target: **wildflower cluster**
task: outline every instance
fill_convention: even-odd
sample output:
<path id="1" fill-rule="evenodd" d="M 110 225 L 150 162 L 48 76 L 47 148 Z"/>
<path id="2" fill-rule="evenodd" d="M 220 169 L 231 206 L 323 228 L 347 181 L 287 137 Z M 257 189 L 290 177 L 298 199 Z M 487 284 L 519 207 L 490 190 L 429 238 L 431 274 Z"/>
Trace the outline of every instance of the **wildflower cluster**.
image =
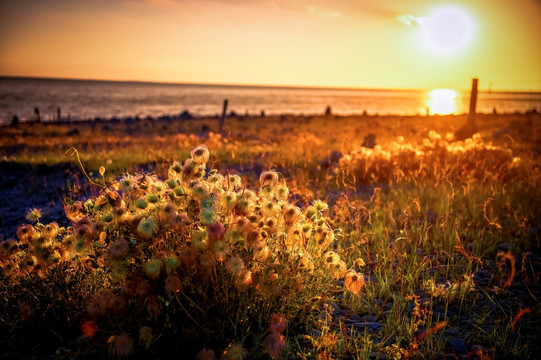
<path id="1" fill-rule="evenodd" d="M 16 277 L 36 271 L 42 276 L 47 276 L 47 270 L 61 262 L 82 269 L 91 275 L 99 272 L 107 275 L 106 287 L 91 297 L 84 327 L 86 336 L 110 348 L 110 354 L 116 357 L 127 357 L 138 348 L 151 351 L 156 343 L 168 338 L 183 337 L 181 342 L 193 347 L 205 345 L 199 340 L 213 338 L 213 333 L 226 334 L 213 343 L 225 347 L 224 358 L 245 358 L 248 352 L 238 340 L 251 342 L 250 346 L 265 346 L 273 359 L 285 348 L 285 318 L 298 322 L 309 317 L 304 307 L 314 307 L 309 301 L 335 285 L 333 279 L 344 276 L 347 270 L 345 263 L 334 250 L 335 234 L 324 214 L 328 206 L 321 201 L 315 201 L 304 210 L 288 202 L 289 190 L 284 180 L 274 170 L 261 173 L 259 189 L 245 188 L 240 175 L 222 174 L 206 168 L 209 152 L 206 146 L 198 146 L 191 151 L 191 157 L 182 163 L 175 163 L 170 167 L 167 179 L 163 180 L 152 174 L 126 174 L 111 186 L 103 189 L 99 195 L 84 202 L 76 202 L 66 206 L 66 213 L 73 225 L 65 229 L 55 224 L 21 225 L 18 232 L 19 241 L 11 240 L 3 243 L 1 262 L 2 275 Z M 271 334 L 262 342 L 267 328 L 257 320 L 264 314 L 270 317 Z M 200 358 L 213 358 L 214 351 L 206 349 L 200 353 Z M 271 316 L 272 312 L 284 314 Z"/>

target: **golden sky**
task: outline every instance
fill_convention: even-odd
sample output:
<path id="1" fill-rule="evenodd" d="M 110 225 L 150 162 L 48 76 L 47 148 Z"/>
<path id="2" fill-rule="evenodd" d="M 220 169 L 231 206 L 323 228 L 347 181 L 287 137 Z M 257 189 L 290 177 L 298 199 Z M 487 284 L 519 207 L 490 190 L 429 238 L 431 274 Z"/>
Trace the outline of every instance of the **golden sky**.
<path id="1" fill-rule="evenodd" d="M 417 0 L 180 0 L 0 0 L 0 75 L 197 83 L 258 84 L 374 88 L 430 89 L 439 88 L 468 89 L 474 76 L 480 78 L 480 89 L 541 91 L 541 0 L 459 0 L 455 1 Z"/>

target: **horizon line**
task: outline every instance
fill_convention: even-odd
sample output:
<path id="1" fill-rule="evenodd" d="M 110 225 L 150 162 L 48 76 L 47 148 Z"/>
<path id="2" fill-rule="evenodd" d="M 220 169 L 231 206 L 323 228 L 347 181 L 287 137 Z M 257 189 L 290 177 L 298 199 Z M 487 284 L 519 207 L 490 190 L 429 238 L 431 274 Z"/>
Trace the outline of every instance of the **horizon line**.
<path id="1" fill-rule="evenodd" d="M 116 83 L 156 84 L 165 85 L 207 86 L 238 87 L 267 88 L 292 89 L 337 90 L 356 91 L 354 90 L 377 91 L 397 91 L 420 92 L 424 92 L 447 87 L 433 88 L 429 89 L 409 88 L 388 88 L 384 87 L 378 88 L 347 86 L 308 85 L 280 84 L 252 84 L 230 83 L 189 82 L 169 81 L 147 80 L 129 80 L 109 79 L 87 78 L 65 77 L 38 76 L 24 75 L 0 75 L 0 79 L 15 79 L 65 81 L 109 82 Z M 485 93 L 512 93 L 537 94 L 541 93 L 541 89 L 537 90 L 483 90 L 479 89 L 478 92 Z M 451 89 L 460 92 L 467 92 L 472 89 Z"/>

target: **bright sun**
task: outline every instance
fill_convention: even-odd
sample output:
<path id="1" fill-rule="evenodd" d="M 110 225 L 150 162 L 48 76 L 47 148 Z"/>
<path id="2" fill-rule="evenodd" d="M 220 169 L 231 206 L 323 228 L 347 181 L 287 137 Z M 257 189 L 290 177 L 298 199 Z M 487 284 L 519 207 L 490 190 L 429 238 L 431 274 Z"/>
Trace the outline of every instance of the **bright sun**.
<path id="1" fill-rule="evenodd" d="M 472 22 L 468 14 L 458 8 L 450 7 L 444 7 L 435 11 L 427 17 L 417 17 L 416 19 L 422 28 L 424 40 L 428 47 L 433 51 L 449 53 L 458 51 L 467 45 L 471 39 L 473 27 Z"/>

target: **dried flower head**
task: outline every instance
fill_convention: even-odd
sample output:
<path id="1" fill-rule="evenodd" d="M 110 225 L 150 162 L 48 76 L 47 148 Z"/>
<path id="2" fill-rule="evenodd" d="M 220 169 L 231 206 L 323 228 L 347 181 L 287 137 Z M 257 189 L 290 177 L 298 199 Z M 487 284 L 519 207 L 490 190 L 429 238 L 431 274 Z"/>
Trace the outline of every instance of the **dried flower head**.
<path id="1" fill-rule="evenodd" d="M 253 255 L 254 259 L 255 259 L 262 262 L 268 259 L 270 255 L 270 250 L 265 244 L 263 241 L 258 241 L 252 246 L 253 250 Z"/>

